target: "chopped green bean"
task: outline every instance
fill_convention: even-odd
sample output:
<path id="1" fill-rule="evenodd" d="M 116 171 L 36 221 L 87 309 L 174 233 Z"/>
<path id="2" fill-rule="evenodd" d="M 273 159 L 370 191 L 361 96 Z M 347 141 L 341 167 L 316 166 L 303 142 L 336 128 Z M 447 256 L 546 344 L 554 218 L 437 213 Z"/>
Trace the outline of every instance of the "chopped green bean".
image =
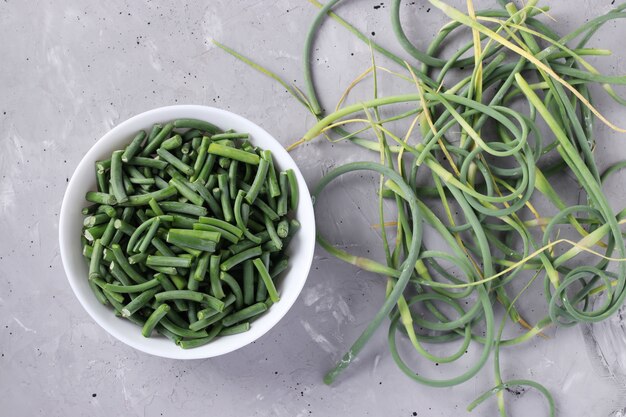
<path id="1" fill-rule="evenodd" d="M 218 336 L 224 336 L 233 335 L 249 331 L 250 327 L 250 323 L 249 322 L 245 322 L 229 327 L 225 327 L 219 332 Z"/>
<path id="2" fill-rule="evenodd" d="M 167 242 L 198 250 L 210 252 L 214 252 L 217 244 L 220 238 L 220 234 L 215 232 L 195 230 L 179 229 L 170 229 L 167 234 Z"/>
<path id="3" fill-rule="evenodd" d="M 154 288 L 143 292 L 136 297 L 127 304 L 124 307 L 121 312 L 123 317 L 129 317 L 133 315 L 143 307 L 150 302 L 150 301 L 159 290 Z"/>
<path id="4" fill-rule="evenodd" d="M 161 143 L 160 148 L 169 151 L 175 149 L 181 146 L 183 141 L 181 136 L 177 134 L 165 140 Z"/>
<path id="5" fill-rule="evenodd" d="M 259 273 L 259 275 L 265 286 L 267 290 L 269 296 L 273 303 L 277 303 L 280 299 L 275 286 L 270 275 L 269 274 L 262 260 L 257 258 L 257 259 L 253 260 L 253 263 Z"/>
<path id="6" fill-rule="evenodd" d="M 186 300 L 190 301 L 199 302 L 203 301 L 205 294 L 197 291 L 185 290 L 170 290 L 172 291 L 167 291 L 156 293 L 154 297 L 159 302 L 171 300 Z"/>
<path id="7" fill-rule="evenodd" d="M 186 118 L 184 119 L 178 119 L 174 121 L 174 127 L 179 128 L 187 128 L 194 129 L 198 130 L 202 132 L 207 132 L 213 134 L 220 132 L 219 128 L 213 124 L 202 120 Z"/>
<path id="8" fill-rule="evenodd" d="M 130 285 L 122 285 L 106 284 L 103 289 L 113 293 L 132 293 L 143 292 L 147 290 L 151 289 L 160 285 L 159 280 L 153 279 L 140 284 Z"/>
<path id="9" fill-rule="evenodd" d="M 117 200 L 114 195 L 98 192 L 90 191 L 86 193 L 85 199 L 89 202 L 100 204 L 113 205 L 117 205 Z"/>
<path id="10" fill-rule="evenodd" d="M 147 143 L 140 155 L 144 157 L 150 155 L 156 151 L 164 140 L 168 137 L 171 131 L 173 130 L 174 126 L 172 123 L 167 123 L 154 137 L 154 138 Z"/>
<path id="11" fill-rule="evenodd" d="M 221 283 L 220 276 L 220 268 L 221 255 L 213 255 L 210 257 L 209 272 L 210 281 L 211 287 L 211 291 L 214 296 L 219 299 L 223 299 L 225 296 Z"/>
<path id="12" fill-rule="evenodd" d="M 165 256 L 161 256 L 149 255 L 146 260 L 146 265 L 151 266 L 179 267 L 184 268 L 189 268 L 192 262 L 190 258 L 182 257 L 183 256 L 177 257 Z"/>
<path id="13" fill-rule="evenodd" d="M 238 149 L 230 146 L 226 146 L 212 141 L 208 148 L 208 153 L 238 161 L 244 163 L 252 165 L 259 165 L 260 161 L 260 157 L 253 153 L 248 152 L 244 150 Z"/>
<path id="14" fill-rule="evenodd" d="M 265 312 L 268 308 L 265 303 L 256 303 L 240 310 L 224 318 L 222 321 L 223 326 L 229 327 L 237 323 L 254 317 Z"/>
<path id="15" fill-rule="evenodd" d="M 145 131 L 141 130 L 135 135 L 130 144 L 126 147 L 121 156 L 121 162 L 128 163 L 141 149 L 142 144 L 146 136 Z"/>
<path id="16" fill-rule="evenodd" d="M 250 204 L 254 203 L 261 190 L 261 188 L 264 184 L 269 167 L 269 162 L 261 157 L 255 178 L 250 188 L 246 193 L 245 200 Z"/>
<path id="17" fill-rule="evenodd" d="M 193 168 L 171 153 L 167 150 L 162 148 L 158 148 L 156 152 L 161 158 L 177 169 L 183 173 L 188 176 L 192 175 L 194 172 Z"/>
<path id="18" fill-rule="evenodd" d="M 161 304 L 152 312 L 146 321 L 142 329 L 142 335 L 145 337 L 149 337 L 157 324 L 165 317 L 170 310 L 169 305 L 165 304 Z"/>

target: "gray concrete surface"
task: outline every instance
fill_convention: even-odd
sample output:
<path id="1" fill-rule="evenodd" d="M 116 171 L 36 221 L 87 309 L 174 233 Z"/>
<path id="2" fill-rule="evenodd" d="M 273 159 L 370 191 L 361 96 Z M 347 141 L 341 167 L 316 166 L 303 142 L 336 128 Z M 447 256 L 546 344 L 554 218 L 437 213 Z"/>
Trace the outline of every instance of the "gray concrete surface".
<path id="1" fill-rule="evenodd" d="M 318 248 L 311 274 L 298 302 L 280 324 L 255 344 L 223 357 L 187 362 L 161 359 L 137 352 L 105 334 L 80 307 L 64 276 L 57 239 L 59 210 L 66 182 L 84 153 L 108 129 L 132 115 L 154 107 L 178 103 L 208 104 L 240 113 L 267 129 L 286 145 L 297 139 L 314 120 L 282 88 L 213 47 L 209 41 L 212 37 L 252 56 L 301 86 L 301 47 L 315 8 L 305 0 L 254 1 L 144 2 L 114 0 L 105 2 L 4 0 L 0 5 L 0 365 L 0 416 L 267 416 L 466 416 L 465 406 L 492 383 L 492 367 L 489 363 L 475 379 L 454 388 L 437 389 L 420 386 L 407 379 L 395 366 L 386 347 L 386 333 L 382 328 L 352 366 L 332 388 L 324 385 L 320 379 L 365 326 L 384 296 L 384 282 L 334 259 Z M 533 378 L 547 386 L 555 394 L 559 417 L 625 416 L 624 381 L 612 377 L 625 369 L 603 367 L 598 348 L 585 337 L 593 328 L 550 329 L 550 340 L 538 339 L 502 353 L 505 378 Z M 376 209 L 370 204 L 374 181 L 345 181 L 339 183 L 320 206 L 319 229 L 333 241 L 361 254 L 378 249 L 377 234 L 370 228 Z M 346 84 L 368 66 L 369 50 L 336 24 L 327 21 L 315 48 L 315 70 L 325 106 L 333 106 Z M 372 157 L 347 145 L 318 141 L 292 153 L 311 186 L 334 165 Z M 349 0 L 339 10 L 378 41 L 395 46 L 388 19 L 388 1 Z M 592 16 L 609 10 L 612 0 L 552 0 L 555 29 L 563 33 Z M 608 60 L 594 60 L 600 68 L 614 74 L 626 74 L 626 27 L 623 22 L 607 24 L 592 45 L 612 49 L 615 55 Z M 424 46 L 444 18 L 421 1 L 402 3 L 407 22 L 416 22 L 408 32 Z M 530 391 L 505 394 L 513 416 L 547 416 L 542 398 Z M 626 156 L 624 139 L 599 125 L 597 155 L 603 165 Z M 604 99 L 600 105 L 609 118 L 625 125 L 624 110 Z M 626 202 L 622 180 L 611 185 L 615 205 L 621 209 Z M 495 401 L 491 400 L 470 415 L 497 416 Z M 434 375 L 447 372 L 420 362 L 423 371 Z M 398 86 L 393 83 L 383 84 L 383 93 Z M 476 7 L 491 6 L 491 1 L 479 0 Z"/>

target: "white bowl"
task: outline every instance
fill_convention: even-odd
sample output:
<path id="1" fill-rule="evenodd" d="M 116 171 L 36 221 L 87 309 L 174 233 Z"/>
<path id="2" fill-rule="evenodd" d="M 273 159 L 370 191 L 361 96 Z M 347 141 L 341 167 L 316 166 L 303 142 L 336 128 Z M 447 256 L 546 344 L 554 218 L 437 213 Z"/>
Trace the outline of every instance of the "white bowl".
<path id="1" fill-rule="evenodd" d="M 61 208 L 59 231 L 61 256 L 68 280 L 79 301 L 91 317 L 105 330 L 117 339 L 141 351 L 158 356 L 176 359 L 196 359 L 212 357 L 228 353 L 251 343 L 263 335 L 279 322 L 295 302 L 305 283 L 313 258 L 315 239 L 315 224 L 312 202 L 305 182 L 294 161 L 277 140 L 259 126 L 239 115 L 220 109 L 197 105 L 177 105 L 154 109 L 135 116 L 123 122 L 104 135 L 87 153 L 77 167 L 68 185 Z M 282 170 L 293 168 L 297 177 L 300 197 L 298 209 L 295 216 L 302 226 L 291 242 L 287 251 L 290 258 L 290 266 L 283 274 L 278 287 L 281 299 L 262 316 L 254 322 L 248 332 L 219 338 L 204 346 L 185 350 L 163 337 L 143 338 L 139 326 L 115 316 L 110 306 L 105 306 L 98 302 L 88 284 L 88 265 L 83 257 L 80 239 L 83 217 L 80 210 L 88 204 L 85 200 L 86 191 L 95 190 L 96 182 L 94 164 L 97 160 L 108 158 L 114 150 L 123 149 L 137 131 L 150 129 L 153 124 L 166 122 L 179 118 L 193 118 L 208 121 L 225 130 L 230 129 L 249 133 L 254 144 L 271 151 L 276 165 Z"/>

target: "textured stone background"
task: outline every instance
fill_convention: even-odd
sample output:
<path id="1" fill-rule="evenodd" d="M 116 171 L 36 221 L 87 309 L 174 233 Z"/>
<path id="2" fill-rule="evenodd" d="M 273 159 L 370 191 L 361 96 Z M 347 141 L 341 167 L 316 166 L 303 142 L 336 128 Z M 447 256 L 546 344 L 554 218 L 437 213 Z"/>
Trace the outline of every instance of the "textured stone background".
<path id="1" fill-rule="evenodd" d="M 314 119 L 274 83 L 211 46 L 213 37 L 257 59 L 301 86 L 301 46 L 316 9 L 305 0 L 172 2 L 111 0 L 106 2 L 5 0 L 0 3 L 0 307 L 0 416 L 205 416 L 314 416 L 465 416 L 465 406 L 493 382 L 490 364 L 472 381 L 449 389 L 433 389 L 414 384 L 397 370 L 386 348 L 386 332 L 382 329 L 334 387 L 323 386 L 320 379 L 366 325 L 385 295 L 381 278 L 354 269 L 318 251 L 306 286 L 295 306 L 280 324 L 255 344 L 223 357 L 187 362 L 161 359 L 137 352 L 108 336 L 80 307 L 64 277 L 57 239 L 59 210 L 66 183 L 85 151 L 111 127 L 135 114 L 158 106 L 180 103 L 212 105 L 240 113 L 269 130 L 285 145 L 297 139 Z M 625 416 L 624 380 L 618 378 L 625 362 L 611 359 L 593 327 L 550 330 L 550 340 L 539 339 L 503 353 L 504 378 L 532 378 L 552 389 L 561 416 Z M 377 209 L 370 203 L 375 179 L 343 180 L 327 194 L 318 214 L 319 229 L 333 241 L 358 253 L 375 252 L 378 236 L 371 228 Z M 369 50 L 334 22 L 326 22 L 315 48 L 315 70 L 325 106 L 332 107 L 346 84 L 369 65 Z M 292 153 L 311 186 L 334 165 L 373 157 L 346 145 L 318 141 Z M 343 15 L 379 42 L 395 46 L 388 17 L 389 1 L 349 0 L 339 8 Z M 562 34 L 590 17 L 610 10 L 612 0 L 551 0 L 556 27 Z M 444 19 L 421 0 L 402 4 L 406 22 L 414 22 L 408 31 L 423 47 Z M 626 24 L 608 23 L 591 45 L 615 50 L 609 64 L 597 59 L 599 69 L 624 75 Z M 598 125 L 598 157 L 603 165 L 626 156 L 623 138 Z M 506 393 L 513 415 L 546 415 L 543 400 L 534 392 Z M 609 118 L 624 126 L 624 109 L 601 98 L 600 106 Z M 622 325 L 618 317 L 601 329 L 601 336 L 624 346 L 623 333 L 612 333 Z M 624 207 L 623 181 L 611 183 L 615 207 Z M 471 415 L 496 416 L 495 402 L 491 400 Z M 434 375 L 451 372 L 421 363 L 421 371 Z M 491 5 L 492 1 L 476 0 L 478 9 Z M 383 82 L 383 95 L 397 85 Z"/>

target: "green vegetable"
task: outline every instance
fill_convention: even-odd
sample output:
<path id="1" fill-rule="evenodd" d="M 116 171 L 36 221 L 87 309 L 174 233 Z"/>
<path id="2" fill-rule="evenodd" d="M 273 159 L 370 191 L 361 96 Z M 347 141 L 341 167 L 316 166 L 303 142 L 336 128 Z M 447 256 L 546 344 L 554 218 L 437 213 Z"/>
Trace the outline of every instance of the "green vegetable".
<path id="1" fill-rule="evenodd" d="M 605 55 L 606 51 L 585 46 L 604 23 L 626 17 L 626 4 L 593 19 L 561 38 L 539 16 L 548 9 L 531 0 L 519 9 L 512 3 L 500 2 L 502 9 L 475 11 L 470 0 L 467 14 L 439 0 L 430 0 L 430 4 L 451 18 L 423 51 L 413 45 L 400 24 L 401 0 L 391 1 L 391 23 L 400 47 L 414 59 L 408 61 L 373 41 L 331 10 L 339 0 L 329 0 L 325 5 L 309 0 L 320 9 L 308 33 L 303 54 L 307 95 L 265 68 L 229 48 L 216 43 L 222 49 L 279 82 L 319 119 L 294 146 L 324 135 L 336 141 L 349 142 L 377 153 L 382 164 L 348 164 L 328 173 L 313 194 L 316 199 L 331 179 L 355 170 L 372 169 L 381 175 L 378 205 L 385 263 L 353 255 L 333 246 L 320 233 L 317 240 L 331 255 L 386 278 L 386 302 L 362 335 L 324 380 L 329 384 L 350 364 L 385 317 L 390 316 L 389 344 L 394 361 L 407 376 L 429 386 L 452 386 L 467 380 L 481 370 L 493 350 L 495 385 L 468 406 L 469 411 L 493 395 L 497 396 L 500 415 L 507 415 L 502 390 L 517 383 L 538 390 L 547 400 L 551 416 L 556 412 L 550 393 L 537 382 L 525 380 L 503 381 L 500 369 L 500 347 L 526 342 L 549 326 L 601 321 L 615 312 L 626 298 L 626 250 L 620 227 L 626 220 L 626 209 L 615 214 L 602 191 L 602 181 L 625 165 L 619 162 L 602 173 L 592 154 L 597 141 L 593 131 L 594 118 L 622 133 L 592 105 L 591 84 L 599 84 L 616 103 L 626 104 L 612 86 L 626 84 L 626 76 L 603 76 L 584 59 L 585 55 Z M 327 15 L 372 49 L 372 64 L 354 84 L 368 76 L 372 77 L 374 98 L 343 106 L 343 99 L 330 115 L 321 109 L 313 81 L 312 43 Z M 419 356 L 433 363 L 454 362 L 462 356 L 472 341 L 481 352 L 473 363 L 446 379 L 431 379 L 407 365 L 396 345 L 398 328 Z M 544 318 L 529 326 L 518 309 L 526 289 L 541 279 L 545 296 Z M 405 86 L 400 94 L 378 97 L 379 54 L 398 67 L 392 70 Z M 294 172 L 285 179 L 279 174 L 280 193 L 274 210 L 279 217 L 299 204 Z M 442 358 L 427 352 L 425 344 L 458 342 L 458 350 Z M 391 198 L 397 207 L 396 221 L 389 227 L 383 198 Z M 522 334 L 503 339 L 502 331 L 506 322 L 525 327 Z M 289 241 L 294 224 L 279 223 L 275 226 L 278 237 Z M 494 327 L 493 304 L 500 304 L 505 314 L 498 331 Z M 591 266 L 573 260 L 583 251 L 599 257 Z M 576 183 L 572 189 L 557 187 L 554 178 L 566 175 Z M 396 121 L 405 121 L 410 127 L 406 134 L 398 135 Z M 445 244 L 446 251 L 431 250 L 434 236 Z M 568 194 L 579 194 L 580 205 L 568 206 Z M 250 247 L 248 241 L 230 247 L 232 254 Z M 421 227 L 427 224 L 432 234 L 422 243 Z M 264 250 L 277 246 L 276 235 L 264 244 Z M 561 230 L 578 234 L 574 239 L 562 238 Z M 262 302 L 263 285 L 258 286 L 256 301 Z M 460 41 L 451 52 L 447 46 L 452 39 Z M 266 207 L 252 206 L 267 215 L 271 200 Z M 532 204 L 543 200 L 543 214 Z M 405 290 L 408 280 L 414 281 L 410 292 Z M 425 320 L 418 312 L 428 311 L 430 318 Z M 550 130 L 548 135 L 541 131 L 542 124 Z M 387 118 L 380 118 L 383 107 Z"/>
<path id="2" fill-rule="evenodd" d="M 241 313 L 242 309 L 254 303 L 255 289 L 253 258 L 261 258 L 266 269 L 270 267 L 270 252 L 262 253 L 262 245 L 271 239 L 265 226 L 284 232 L 291 214 L 285 210 L 280 217 L 275 211 L 277 194 L 281 191 L 277 178 L 288 176 L 273 165 L 271 152 L 253 147 L 248 140 L 239 145 L 238 139 L 248 139 L 249 135 L 230 131 L 222 133 L 212 124 L 193 119 L 180 119 L 170 123 L 153 125 L 147 138 L 145 131 L 138 132 L 124 149 L 112 152 L 111 158 L 96 162 L 96 190 L 86 193 L 86 200 L 93 204 L 83 209 L 82 252 L 89 265 L 87 281 L 99 303 L 111 306 L 116 315 L 141 326 L 144 337 L 151 337 L 154 330 L 186 349 L 206 344 L 223 333 L 225 318 L 236 331 L 244 330 L 237 322 L 253 318 L 252 312 L 263 313 L 261 304 Z M 246 194 L 254 186 L 257 191 L 253 206 L 245 202 Z M 262 303 L 267 308 L 265 286 L 260 278 Z M 241 181 L 249 179 L 258 177 L 257 184 L 248 185 Z M 273 266 L 283 268 L 283 261 Z M 277 259 L 287 259 L 279 253 Z M 270 250 L 277 251 L 275 244 Z"/>

